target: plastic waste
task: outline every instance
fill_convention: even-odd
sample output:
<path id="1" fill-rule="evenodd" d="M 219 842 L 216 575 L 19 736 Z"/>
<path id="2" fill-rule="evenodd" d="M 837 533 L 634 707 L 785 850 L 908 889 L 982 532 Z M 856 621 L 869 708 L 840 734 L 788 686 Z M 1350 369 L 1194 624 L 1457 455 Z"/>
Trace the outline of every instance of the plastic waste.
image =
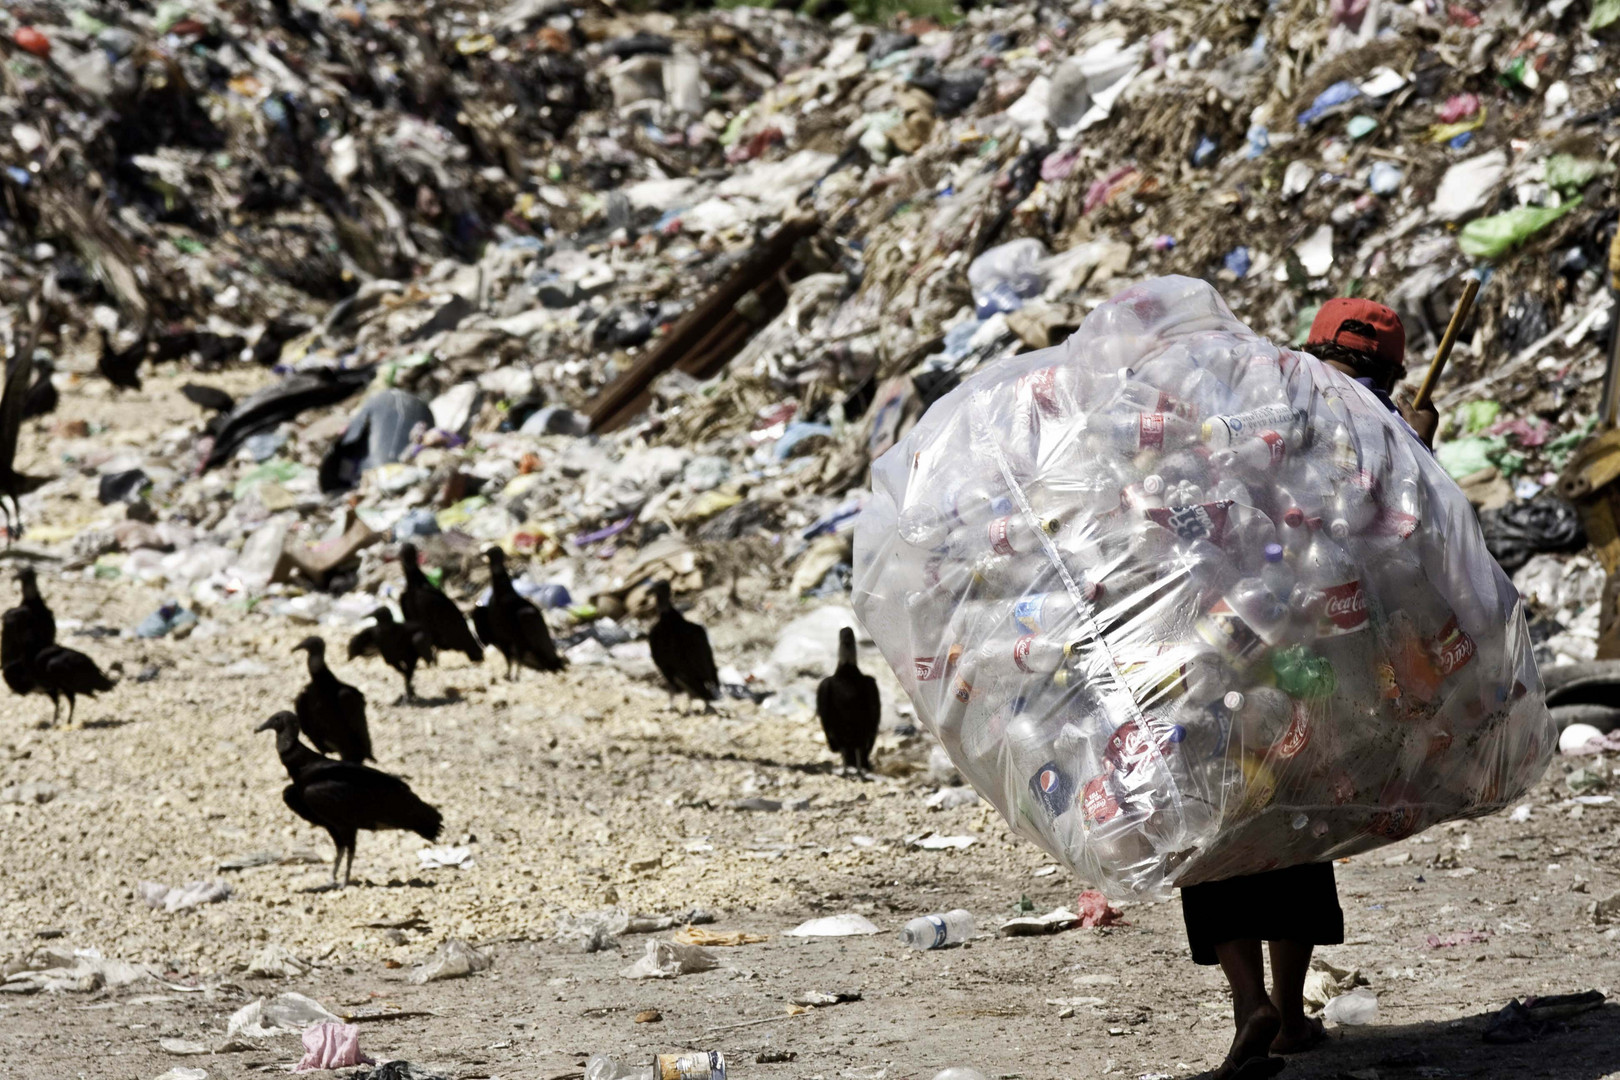
<path id="1" fill-rule="evenodd" d="M 669 941 L 656 940 L 646 942 L 645 954 L 634 963 L 620 970 L 621 977 L 633 979 L 664 979 L 711 970 L 718 965 L 718 959 L 704 947 L 693 945 L 685 945 Z"/>
<path id="2" fill-rule="evenodd" d="M 1480 515 L 1480 526 L 1488 550 L 1507 573 L 1515 573 L 1536 554 L 1576 552 L 1586 548 L 1587 539 L 1579 514 L 1573 505 L 1551 494 L 1544 493 L 1532 500 L 1513 503 L 1499 509 L 1483 511 Z"/>
<path id="3" fill-rule="evenodd" d="M 1577 197 L 1555 207 L 1522 207 L 1470 221 L 1458 234 L 1458 246 L 1466 254 L 1473 257 L 1491 259 L 1499 256 L 1528 239 L 1581 204 L 1581 199 Z"/>
<path id="4" fill-rule="evenodd" d="M 1378 1008 L 1377 996 L 1370 990 L 1365 988 L 1358 988 L 1327 1001 L 1323 1014 L 1326 1021 L 1344 1026 L 1359 1026 L 1371 1023 L 1376 1019 Z"/>
<path id="5" fill-rule="evenodd" d="M 476 949 L 461 939 L 451 938 L 443 943 L 428 961 L 414 969 L 409 977 L 411 982 L 418 984 L 463 977 L 489 968 L 491 960 L 487 954 Z"/>
<path id="6" fill-rule="evenodd" d="M 959 944 L 972 938 L 974 931 L 973 915 L 965 909 L 956 909 L 951 911 L 913 918 L 903 927 L 900 934 L 902 942 L 909 947 L 921 950 L 928 950 Z"/>
<path id="7" fill-rule="evenodd" d="M 413 395 L 399 389 L 385 389 L 368 398 L 354 414 L 343 433 L 326 453 L 320 464 L 319 480 L 322 493 L 348 489 L 356 486 L 365 471 L 400 460 L 416 435 L 433 425 L 433 414 L 426 403 Z"/>
<path id="8" fill-rule="evenodd" d="M 145 903 L 149 907 L 171 913 L 206 904 L 224 901 L 232 895 L 232 888 L 225 881 L 214 880 L 210 881 L 195 881 L 183 886 L 169 886 L 158 882 L 144 881 L 139 883 L 139 890 Z"/>
<path id="9" fill-rule="evenodd" d="M 985 1074 L 974 1068 L 967 1066 L 954 1066 L 937 1072 L 932 1080 L 990 1080 Z"/>
<path id="10" fill-rule="evenodd" d="M 1046 280 L 1042 265 L 1048 254 L 1045 245 L 1033 238 L 1022 238 L 992 248 L 977 257 L 969 266 L 968 277 L 979 319 L 985 319 L 998 312 L 1015 311 L 1045 288 Z"/>
<path id="11" fill-rule="evenodd" d="M 1136 285 L 1096 308 L 1064 345 L 992 364 L 940 400 L 873 470 L 874 494 L 856 524 L 854 609 L 961 774 L 1019 831 L 1109 897 L 1161 897 L 1175 886 L 1372 849 L 1446 819 L 1508 804 L 1539 776 L 1555 745 L 1519 595 L 1486 550 L 1470 506 L 1425 448 L 1361 386 L 1311 356 L 1270 345 L 1236 320 L 1207 282 L 1165 277 Z M 1136 390 L 1121 398 L 1121 366 L 1198 422 L 1142 413 Z M 1003 542 L 1005 515 L 1041 534 L 1035 546 Z"/>
<path id="12" fill-rule="evenodd" d="M 593 1056 L 587 1063 L 583 1080 L 725 1080 L 727 1074 L 725 1056 L 719 1051 L 659 1055 L 653 1064 L 636 1066 L 623 1064 L 603 1055 Z"/>
<path id="13" fill-rule="evenodd" d="M 286 992 L 269 999 L 260 998 L 233 1013 L 227 1021 L 227 1036 L 240 1035 L 247 1038 L 268 1038 L 284 1034 L 297 1034 L 313 1024 L 328 1022 L 341 1022 L 340 1018 L 309 997 L 295 992 Z"/>
<path id="14" fill-rule="evenodd" d="M 877 926 L 863 916 L 853 913 L 846 913 L 809 920 L 790 931 L 784 931 L 785 936 L 806 937 L 823 937 L 868 936 L 882 932 Z"/>
<path id="15" fill-rule="evenodd" d="M 300 1034 L 305 1053 L 293 1069 L 293 1073 L 344 1068 L 374 1063 L 374 1059 L 364 1054 L 359 1047 L 360 1029 L 357 1025 L 339 1022 L 324 1022 L 309 1027 Z"/>

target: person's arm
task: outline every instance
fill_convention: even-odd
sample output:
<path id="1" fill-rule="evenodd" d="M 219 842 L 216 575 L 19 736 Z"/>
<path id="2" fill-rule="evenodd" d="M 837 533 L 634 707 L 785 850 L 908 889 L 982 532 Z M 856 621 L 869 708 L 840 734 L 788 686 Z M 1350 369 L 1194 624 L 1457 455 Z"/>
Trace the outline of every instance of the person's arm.
<path id="1" fill-rule="evenodd" d="M 1425 446 L 1432 450 L 1433 440 L 1437 430 L 1439 417 L 1432 401 L 1420 410 L 1412 408 L 1409 401 L 1402 399 L 1397 402 L 1400 415 L 1412 429 Z"/>

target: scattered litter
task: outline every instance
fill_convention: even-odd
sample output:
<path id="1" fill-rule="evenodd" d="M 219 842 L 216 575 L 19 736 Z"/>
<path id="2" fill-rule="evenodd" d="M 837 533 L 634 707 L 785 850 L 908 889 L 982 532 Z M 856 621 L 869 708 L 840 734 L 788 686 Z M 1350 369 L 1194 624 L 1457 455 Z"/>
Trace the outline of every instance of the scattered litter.
<path id="1" fill-rule="evenodd" d="M 423 869 L 454 868 L 468 868 L 474 865 L 471 847 L 444 846 L 419 849 L 416 854 Z"/>
<path id="2" fill-rule="evenodd" d="M 664 979 L 711 970 L 718 966 L 718 960 L 702 946 L 685 945 L 670 941 L 653 940 L 646 942 L 646 953 L 632 964 L 620 970 L 620 976 L 631 979 Z"/>
<path id="3" fill-rule="evenodd" d="M 327 1021 L 313 1025 L 300 1034 L 305 1053 L 292 1070 L 298 1072 L 344 1068 L 364 1064 L 373 1064 L 374 1060 L 361 1052 L 359 1046 L 360 1028 L 351 1024 Z"/>
<path id="4" fill-rule="evenodd" d="M 973 845 L 978 841 L 976 837 L 967 835 L 945 836 L 933 832 L 922 836 L 908 839 L 909 846 L 925 850 L 936 850 L 963 849 Z"/>
<path id="5" fill-rule="evenodd" d="M 1365 988 L 1359 988 L 1328 1000 L 1323 1011 L 1324 1019 L 1340 1026 L 1359 1026 L 1372 1023 L 1376 1018 L 1378 1010 L 1377 995 Z"/>
<path id="6" fill-rule="evenodd" d="M 824 1007 L 844 1003 L 857 1002 L 863 999 L 859 991 L 824 991 L 814 990 L 800 992 L 792 997 L 791 1001 L 797 1005 L 809 1007 Z"/>
<path id="7" fill-rule="evenodd" d="M 793 929 L 785 932 L 783 936 L 804 937 L 837 937 L 873 935 L 881 932 L 879 928 L 863 916 L 853 913 L 847 913 L 813 919 L 805 922 Z"/>
<path id="8" fill-rule="evenodd" d="M 1002 923 L 997 932 L 1000 936 L 1007 937 L 1048 935 L 1075 928 L 1081 925 L 1080 916 L 1064 908 L 1057 908 L 1047 914 L 1040 916 L 1018 917 Z"/>
<path id="9" fill-rule="evenodd" d="M 223 880 L 195 881 L 182 886 L 168 886 L 157 882 L 143 881 L 137 885 L 142 897 L 148 907 L 171 913 L 211 903 L 224 901 L 232 895 L 231 886 Z"/>
<path id="10" fill-rule="evenodd" d="M 163 1038 L 158 1041 L 160 1046 L 165 1052 L 178 1056 L 193 1056 L 209 1054 L 213 1051 L 207 1045 L 200 1043 L 177 1038 Z"/>
<path id="11" fill-rule="evenodd" d="M 451 938 L 443 943 L 430 959 L 412 971 L 409 981 L 418 984 L 463 977 L 489 968 L 491 960 L 487 954 L 476 949 L 461 939 Z"/>
<path id="12" fill-rule="evenodd" d="M 247 975 L 268 978 L 290 978 L 301 977 L 309 972 L 314 966 L 300 959 L 282 945 L 272 943 L 265 946 L 250 960 L 247 970 Z"/>
<path id="13" fill-rule="evenodd" d="M 712 931 L 692 926 L 685 926 L 673 935 L 673 940 L 678 944 L 711 947 L 730 947 L 767 942 L 768 936 L 738 931 L 724 932 Z"/>
<path id="14" fill-rule="evenodd" d="M 294 992 L 285 992 L 269 999 L 259 998 L 233 1013 L 227 1022 L 227 1036 L 240 1036 L 251 1039 L 263 1039 L 285 1034 L 298 1034 L 311 1025 L 329 1022 L 337 1022 L 341 1019 L 307 996 Z"/>

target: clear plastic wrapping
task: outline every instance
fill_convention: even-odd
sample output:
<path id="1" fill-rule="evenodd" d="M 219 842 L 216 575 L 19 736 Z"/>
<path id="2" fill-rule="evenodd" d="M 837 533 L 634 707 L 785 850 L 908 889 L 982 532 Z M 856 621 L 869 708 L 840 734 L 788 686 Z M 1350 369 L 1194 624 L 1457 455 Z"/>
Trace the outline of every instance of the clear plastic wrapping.
<path id="1" fill-rule="evenodd" d="M 1206 282 L 1172 276 L 1139 284 L 1099 307 L 1064 345 L 996 363 L 939 401 L 873 469 L 874 497 L 856 525 L 855 609 L 960 771 L 1014 827 L 1113 897 L 1164 896 L 1173 887 L 1352 854 L 1390 842 L 1447 819 L 1490 812 L 1519 797 L 1542 773 L 1556 744 L 1518 595 L 1487 551 L 1468 501 L 1409 430 L 1367 389 L 1309 355 L 1276 347 L 1240 323 Z"/>

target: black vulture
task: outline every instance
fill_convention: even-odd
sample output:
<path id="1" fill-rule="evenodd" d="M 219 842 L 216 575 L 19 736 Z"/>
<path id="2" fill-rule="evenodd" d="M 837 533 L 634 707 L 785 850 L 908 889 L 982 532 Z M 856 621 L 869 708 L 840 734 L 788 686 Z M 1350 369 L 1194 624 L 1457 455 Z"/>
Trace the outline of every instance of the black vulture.
<path id="1" fill-rule="evenodd" d="M 540 671 L 555 672 L 565 669 L 568 663 L 558 653 L 542 613 L 534 603 L 517 593 L 506 568 L 504 550 L 492 547 L 486 554 L 491 570 L 491 594 L 487 604 L 474 609 L 473 618 L 480 637 L 486 646 L 498 649 L 507 660 L 507 679 L 515 678 L 517 666 L 526 666 Z"/>
<path id="2" fill-rule="evenodd" d="M 658 581 L 653 587 L 659 615 L 648 635 L 649 648 L 656 667 L 669 685 L 672 708 L 676 691 L 685 692 L 690 698 L 704 700 L 706 711 L 712 711 L 712 701 L 719 695 L 719 678 L 707 634 L 703 627 L 688 620 L 674 607 L 668 581 Z"/>
<path id="3" fill-rule="evenodd" d="M 66 696 L 70 704 L 68 722 L 71 726 L 77 695 L 92 697 L 99 693 L 112 690 L 115 685 L 86 654 L 58 645 L 51 645 L 36 654 L 31 664 L 33 677 L 39 689 L 50 697 L 53 703 L 53 725 L 59 716 L 60 697 Z"/>
<path id="4" fill-rule="evenodd" d="M 22 592 L 22 599 L 17 609 L 26 612 L 30 625 L 29 639 L 35 652 L 56 642 L 56 626 L 53 614 L 39 591 L 36 572 L 33 567 L 23 566 L 16 573 Z"/>
<path id="5" fill-rule="evenodd" d="M 464 652 L 475 664 L 483 660 L 483 650 L 456 604 L 428 581 L 420 567 L 417 550 L 413 544 L 405 543 L 400 548 L 400 561 L 405 575 L 405 587 L 400 603 L 405 620 L 423 626 L 431 636 L 436 649 Z"/>
<path id="6" fill-rule="evenodd" d="M 370 613 L 376 624 L 361 630 L 350 641 L 347 654 L 351 660 L 364 656 L 380 655 L 385 662 L 403 675 L 405 682 L 405 700 L 414 700 L 413 677 L 418 662 L 434 664 L 434 651 L 431 638 L 423 627 L 413 622 L 396 622 L 388 608 L 381 607 Z"/>
<path id="7" fill-rule="evenodd" d="M 147 353 L 148 341 L 144 334 L 129 348 L 120 352 L 115 347 L 107 330 L 103 327 L 100 331 L 101 349 L 98 361 L 98 371 L 115 387 L 140 391 L 142 385 L 138 370 Z"/>
<path id="8" fill-rule="evenodd" d="M 311 635 L 293 649 L 307 652 L 310 679 L 295 700 L 296 716 L 303 733 L 320 753 L 335 753 L 342 761 L 357 762 L 373 758 L 365 711 L 365 698 L 358 689 L 339 680 L 326 665 L 324 639 Z"/>
<path id="9" fill-rule="evenodd" d="M 817 693 L 817 712 L 830 750 L 841 755 L 845 769 L 863 773 L 870 771 L 870 757 L 878 731 L 881 707 L 877 684 L 874 678 L 861 672 L 858 666 L 854 630 L 845 626 L 839 633 L 838 663 L 834 673 L 820 682 Z"/>
<path id="10" fill-rule="evenodd" d="M 42 486 L 48 478 L 19 474 L 15 468 L 16 452 L 33 365 L 30 361 L 39 328 L 38 318 L 22 345 L 7 361 L 4 389 L 0 394 L 0 511 L 4 512 L 8 544 L 22 533 L 18 499 Z M 9 507 L 4 504 L 9 498 Z"/>
<path id="11" fill-rule="evenodd" d="M 45 416 L 55 411 L 59 403 L 59 394 L 52 380 L 54 365 L 47 359 L 34 360 L 35 377 L 24 397 L 23 418 L 27 419 Z"/>
<path id="12" fill-rule="evenodd" d="M 300 719 L 290 712 L 280 711 L 259 726 L 256 731 L 275 730 L 278 755 L 292 783 L 283 790 L 284 802 L 297 816 L 329 832 L 336 848 L 332 882 L 321 889 L 345 887 L 349 884 L 358 831 L 407 830 L 433 841 L 440 835 L 443 819 L 439 811 L 416 796 L 402 779 L 361 764 L 334 760 L 315 754 L 299 740 Z M 348 860 L 340 887 L 337 873 L 347 851 Z"/>
<path id="13" fill-rule="evenodd" d="M 217 414 L 222 413 L 230 413 L 235 407 L 235 399 L 228 393 L 215 387 L 202 384 L 186 383 L 181 387 L 181 393 L 185 398 L 206 411 Z"/>

